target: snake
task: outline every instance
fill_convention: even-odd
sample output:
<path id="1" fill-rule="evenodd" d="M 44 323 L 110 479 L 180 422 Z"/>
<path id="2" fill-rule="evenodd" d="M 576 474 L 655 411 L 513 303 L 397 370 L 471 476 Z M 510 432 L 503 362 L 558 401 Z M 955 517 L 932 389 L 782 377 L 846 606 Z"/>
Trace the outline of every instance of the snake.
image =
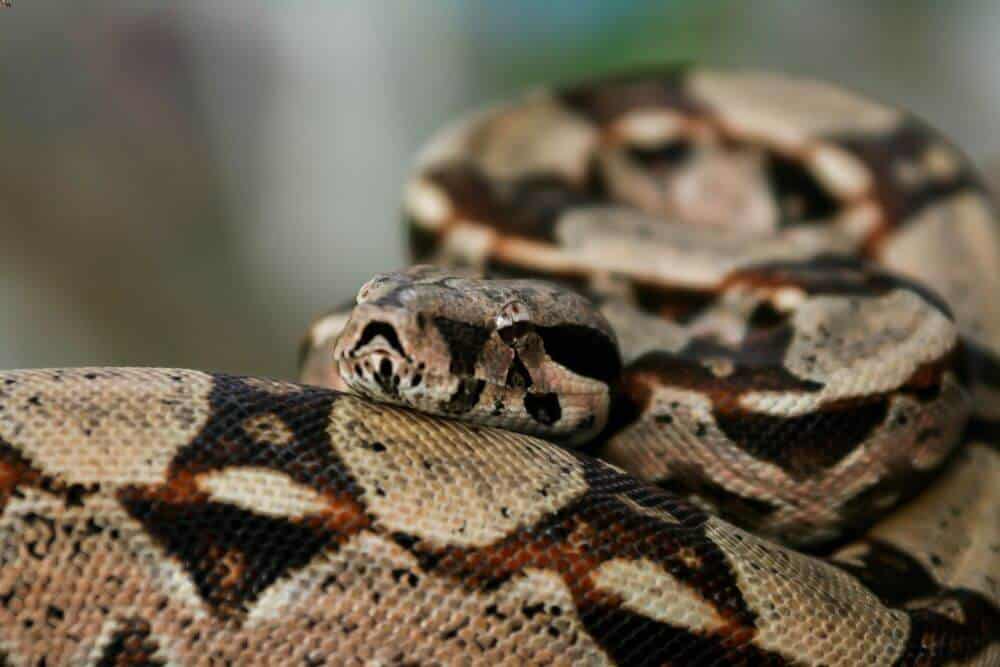
<path id="1" fill-rule="evenodd" d="M 402 207 L 414 264 L 368 280 L 353 303 L 317 318 L 305 338 L 298 382 L 184 369 L 101 367 L 0 372 L 0 665 L 913 665 L 1000 665 L 1000 232 L 991 199 L 968 160 L 940 134 L 907 112 L 832 84 L 775 73 L 682 66 L 632 72 L 536 91 L 465 116 L 437 133 L 418 156 L 404 190 Z"/>

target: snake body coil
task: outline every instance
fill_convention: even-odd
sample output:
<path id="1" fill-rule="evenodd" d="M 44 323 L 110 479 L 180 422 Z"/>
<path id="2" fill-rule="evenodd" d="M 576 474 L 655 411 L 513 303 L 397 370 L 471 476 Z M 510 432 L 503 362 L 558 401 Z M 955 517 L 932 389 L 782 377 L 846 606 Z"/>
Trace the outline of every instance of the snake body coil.
<path id="1" fill-rule="evenodd" d="M 1000 234 L 992 206 L 966 161 L 943 138 L 902 112 L 824 84 L 772 75 L 692 68 L 587 83 L 485 111 L 443 132 L 424 152 L 406 189 L 405 208 L 416 258 L 452 268 L 417 267 L 376 277 L 362 288 L 353 312 L 324 317 L 310 330 L 301 384 L 181 370 L 107 368 L 0 373 L 0 665 L 241 664 L 1000 665 L 1000 460 L 996 428 L 1000 415 Z"/>

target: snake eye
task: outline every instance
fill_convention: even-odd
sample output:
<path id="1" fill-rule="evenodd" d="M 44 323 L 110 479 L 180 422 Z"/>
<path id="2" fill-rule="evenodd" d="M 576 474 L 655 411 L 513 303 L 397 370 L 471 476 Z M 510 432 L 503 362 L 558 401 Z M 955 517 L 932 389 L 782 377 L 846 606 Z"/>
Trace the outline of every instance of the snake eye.
<path id="1" fill-rule="evenodd" d="M 494 326 L 502 340 L 509 346 L 515 346 L 518 340 L 534 328 L 530 320 L 531 314 L 527 305 L 519 301 L 511 301 L 502 306 L 494 319 Z"/>

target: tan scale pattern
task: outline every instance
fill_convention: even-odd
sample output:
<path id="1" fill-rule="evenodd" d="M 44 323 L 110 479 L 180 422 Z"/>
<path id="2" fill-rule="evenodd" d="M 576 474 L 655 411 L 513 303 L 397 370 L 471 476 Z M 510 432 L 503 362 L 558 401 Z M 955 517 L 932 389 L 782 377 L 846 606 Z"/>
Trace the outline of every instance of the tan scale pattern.
<path id="1" fill-rule="evenodd" d="M 190 441 L 201 430 L 209 416 L 208 394 L 212 387 L 211 375 L 194 371 L 99 368 L 21 371 L 5 374 L 0 390 L 0 438 L 19 450 L 33 463 L 67 483 L 88 484 L 162 483 L 165 469 L 176 449 Z"/>
<path id="2" fill-rule="evenodd" d="M 330 423 L 332 445 L 365 489 L 365 502 L 388 530 L 405 532 L 437 545 L 485 546 L 497 541 L 520 526 L 528 526 L 569 504 L 587 489 L 579 463 L 568 453 L 536 441 L 494 429 L 478 429 L 475 443 L 467 441 L 467 432 L 446 421 L 437 422 L 415 417 L 412 413 L 344 397 L 334 405 Z"/>
<path id="3" fill-rule="evenodd" d="M 892 665 L 901 653 L 908 636 L 909 620 L 902 612 L 888 609 L 851 577 L 826 564 L 754 538 L 747 533 L 713 518 L 709 523 L 707 534 L 721 546 L 734 570 L 748 605 L 758 613 L 758 633 L 754 643 L 780 652 L 793 660 L 810 665 Z"/>

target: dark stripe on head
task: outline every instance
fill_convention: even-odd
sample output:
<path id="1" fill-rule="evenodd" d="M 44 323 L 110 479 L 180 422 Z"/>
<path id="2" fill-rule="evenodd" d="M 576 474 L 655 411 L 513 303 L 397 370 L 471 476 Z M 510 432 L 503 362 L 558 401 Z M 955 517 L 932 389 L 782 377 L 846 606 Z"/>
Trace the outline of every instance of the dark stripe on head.
<path id="1" fill-rule="evenodd" d="M 505 385 L 510 388 L 517 389 L 527 389 L 531 387 L 533 383 L 530 373 L 524 363 L 516 353 L 509 367 L 506 378 Z"/>
<path id="2" fill-rule="evenodd" d="M 352 351 L 356 351 L 368 344 L 375 338 L 380 336 L 395 350 L 406 359 L 408 357 L 401 344 L 395 328 L 391 324 L 381 321 L 371 321 L 366 325 Z"/>
<path id="3" fill-rule="evenodd" d="M 621 370 L 621 360 L 616 343 L 604 333 L 592 327 L 581 325 L 567 324 L 547 327 L 538 325 L 533 329 L 543 341 L 546 353 L 557 363 L 579 375 L 599 380 L 609 384 L 617 379 Z"/>
<path id="4" fill-rule="evenodd" d="M 475 325 L 438 316 L 432 320 L 448 346 L 451 358 L 450 363 L 450 373 L 460 377 L 470 377 L 474 375 L 477 361 L 482 350 L 491 335 L 491 331 L 488 327 Z"/>
<path id="5" fill-rule="evenodd" d="M 551 393 L 537 394 L 529 392 L 525 394 L 523 401 L 524 406 L 530 416 L 536 421 L 546 425 L 550 425 L 558 422 L 562 415 L 560 402 L 557 393 Z"/>
<path id="6" fill-rule="evenodd" d="M 442 408 L 449 413 L 461 414 L 472 410 L 478 403 L 485 386 L 485 380 L 468 377 L 460 377 L 458 387 L 447 403 Z"/>

